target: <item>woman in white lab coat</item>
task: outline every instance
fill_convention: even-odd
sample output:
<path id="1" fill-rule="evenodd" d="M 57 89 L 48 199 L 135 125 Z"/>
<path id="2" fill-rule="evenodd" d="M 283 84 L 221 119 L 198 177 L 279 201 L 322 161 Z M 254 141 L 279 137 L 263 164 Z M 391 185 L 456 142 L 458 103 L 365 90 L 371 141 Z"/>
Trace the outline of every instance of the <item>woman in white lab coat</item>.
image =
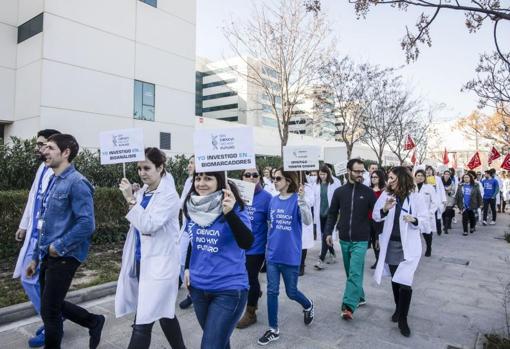
<path id="1" fill-rule="evenodd" d="M 147 148 L 145 152 L 146 160 L 138 163 L 138 174 L 145 185 L 133 196 L 131 183 L 124 177 L 118 187 L 131 208 L 126 217 L 131 224 L 124 246 L 121 269 L 118 281 L 115 302 L 115 309 L 117 318 L 132 313 L 136 313 L 132 334 L 128 349 L 149 348 L 153 324 L 158 319 L 168 341 L 173 349 L 185 348 L 179 324 L 175 314 L 175 306 L 178 286 L 179 268 L 179 225 L 178 218 L 180 201 L 171 175 L 165 171 L 166 156 L 158 148 Z"/>
<path id="2" fill-rule="evenodd" d="M 415 186 L 411 172 L 406 167 L 395 167 L 389 172 L 387 189 L 380 197 L 376 203 L 373 213 L 373 220 L 380 222 L 384 221 L 383 231 L 379 238 L 380 246 L 380 254 L 374 277 L 379 285 L 383 274 L 392 276 L 392 288 L 396 309 L 391 318 L 393 322 L 398 322 L 398 326 L 402 335 L 410 337 L 410 331 L 407 321 L 407 317 L 412 295 L 412 282 L 422 253 L 421 238 L 421 232 L 429 230 L 429 213 L 420 194 L 414 192 Z"/>
<path id="3" fill-rule="evenodd" d="M 430 185 L 425 183 L 426 178 L 426 174 L 424 170 L 417 170 L 415 173 L 415 181 L 417 188 L 417 192 L 422 195 L 423 201 L 427 209 L 429 215 L 428 226 L 427 224 L 428 230 L 422 232 L 422 234 L 426 243 L 426 248 L 425 257 L 431 257 L 431 248 L 433 236 L 433 233 L 436 232 L 436 218 L 435 214 L 437 210 L 437 206 L 436 193 L 434 188 Z"/>
<path id="4" fill-rule="evenodd" d="M 433 186 L 435 190 L 436 194 L 436 198 L 437 210 L 435 214 L 436 229 L 437 235 L 442 235 L 442 215 L 446 208 L 447 198 L 445 189 L 441 177 L 437 176 L 433 167 L 428 164 L 425 169 L 426 175 L 426 183 Z"/>
<path id="5" fill-rule="evenodd" d="M 300 267 L 299 276 L 304 276 L 305 262 L 307 255 L 308 250 L 314 247 L 315 243 L 314 238 L 314 221 L 313 223 L 306 225 L 302 219 L 302 248 L 301 263 Z M 304 198 L 306 202 L 310 208 L 310 216 L 312 213 L 311 209 L 314 204 L 314 191 L 315 183 L 309 181 L 307 176 L 302 172 L 302 176 L 305 194 Z"/>

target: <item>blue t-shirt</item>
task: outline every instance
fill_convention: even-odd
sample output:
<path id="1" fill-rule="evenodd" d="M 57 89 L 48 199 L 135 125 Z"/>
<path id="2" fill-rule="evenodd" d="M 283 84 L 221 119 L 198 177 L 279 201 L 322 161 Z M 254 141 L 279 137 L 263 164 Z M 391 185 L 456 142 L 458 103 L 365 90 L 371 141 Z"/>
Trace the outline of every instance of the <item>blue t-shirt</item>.
<path id="1" fill-rule="evenodd" d="M 209 227 L 202 227 L 197 224 L 190 218 L 186 226 L 186 231 L 189 235 L 192 246 L 192 250 L 189 269 L 190 271 L 191 285 L 195 288 L 207 291 L 247 290 L 249 286 L 247 273 L 245 265 L 245 251 L 239 247 L 231 229 L 223 215 L 220 215 Z M 237 204 L 233 210 L 247 227 L 251 227 L 250 221 L 246 209 L 241 211 Z"/>
<path id="2" fill-rule="evenodd" d="M 472 190 L 472 185 L 463 185 L 463 199 L 464 209 L 470 209 L 471 194 Z"/>
<path id="3" fill-rule="evenodd" d="M 135 260 L 139 262 L 140 262 L 141 258 L 141 241 L 140 234 L 139 230 L 135 228 L 136 243 L 135 246 Z M 140 204 L 145 210 L 152 197 L 153 193 L 145 193 Z"/>
<path id="4" fill-rule="evenodd" d="M 490 199 L 494 197 L 499 186 L 498 182 L 496 179 L 492 178 L 486 179 L 488 178 L 485 178 L 481 180 L 481 181 L 484 191 L 483 195 L 483 199 Z"/>
<path id="5" fill-rule="evenodd" d="M 302 223 L 298 203 L 298 196 L 295 192 L 292 196 L 286 199 L 282 199 L 278 196 L 274 197 L 271 201 L 269 209 L 270 221 L 270 226 L 268 236 L 266 255 L 267 261 L 274 263 L 284 264 L 294 266 L 299 266 L 301 261 L 302 239 Z"/>
<path id="6" fill-rule="evenodd" d="M 31 239 L 38 239 L 39 231 L 37 227 L 38 225 L 37 223 L 39 216 L 41 208 L 42 201 L 44 196 L 44 193 L 42 189 L 42 183 L 45 175 L 48 169 L 47 165 L 43 169 L 39 179 L 38 184 L 36 195 L 35 195 L 33 211 L 32 230 Z"/>
<path id="7" fill-rule="evenodd" d="M 254 241 L 250 249 L 246 251 L 246 255 L 251 255 L 264 254 L 266 249 L 268 227 L 269 205 L 272 199 L 272 195 L 268 192 L 262 189 L 259 191 L 254 193 L 253 206 L 244 206 L 247 212 L 251 221 L 251 224 Z"/>

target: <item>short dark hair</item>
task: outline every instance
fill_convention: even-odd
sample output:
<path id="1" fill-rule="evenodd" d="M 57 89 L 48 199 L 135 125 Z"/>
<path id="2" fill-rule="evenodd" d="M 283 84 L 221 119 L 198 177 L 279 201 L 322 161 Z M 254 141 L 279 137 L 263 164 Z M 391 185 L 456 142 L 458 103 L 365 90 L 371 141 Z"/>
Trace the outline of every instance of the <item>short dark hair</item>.
<path id="1" fill-rule="evenodd" d="M 145 148 L 145 155 L 146 159 L 153 163 L 155 166 L 157 168 L 163 165 L 163 168 L 160 174 L 163 176 L 165 172 L 166 159 L 166 155 L 159 149 L 155 147 L 147 147 L 149 148 Z"/>
<path id="2" fill-rule="evenodd" d="M 354 164 L 360 164 L 364 165 L 364 163 L 361 159 L 357 158 L 353 158 L 355 159 L 350 159 L 347 164 L 347 169 L 352 170 Z"/>
<path id="3" fill-rule="evenodd" d="M 384 171 L 378 169 L 373 172 L 371 176 L 375 174 L 378 178 L 378 184 L 377 184 L 380 190 L 384 189 L 386 185 L 386 175 L 384 172 Z M 374 186 L 370 177 L 370 187 L 373 188 Z"/>
<path id="4" fill-rule="evenodd" d="M 425 177 L 426 177 L 426 173 L 425 170 L 421 169 L 420 169 L 416 171 L 414 175 L 416 177 L 417 174 L 421 174 Z"/>
<path id="5" fill-rule="evenodd" d="M 48 138 L 48 142 L 52 142 L 56 144 L 62 153 L 69 148 L 70 152 L 68 159 L 69 163 L 75 158 L 78 153 L 79 149 L 79 145 L 74 136 L 67 134 L 59 134 L 61 133 L 52 135 Z"/>
<path id="6" fill-rule="evenodd" d="M 37 136 L 38 137 L 42 136 L 43 137 L 47 139 L 48 139 L 52 136 L 57 134 L 61 134 L 61 132 L 57 130 L 53 129 L 45 129 L 38 131 Z"/>
<path id="7" fill-rule="evenodd" d="M 287 191 L 289 193 L 294 193 L 298 192 L 299 188 L 299 177 L 297 172 L 291 171 L 285 171 L 283 167 L 281 167 L 277 169 L 275 173 L 280 171 L 285 179 L 285 180 L 289 181 L 289 185 Z"/>

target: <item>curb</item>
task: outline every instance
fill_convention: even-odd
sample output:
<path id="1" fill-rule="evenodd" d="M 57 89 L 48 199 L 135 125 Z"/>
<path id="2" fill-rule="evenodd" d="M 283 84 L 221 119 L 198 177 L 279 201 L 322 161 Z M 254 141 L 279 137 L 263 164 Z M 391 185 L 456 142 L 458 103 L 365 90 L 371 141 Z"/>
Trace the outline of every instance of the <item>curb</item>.
<path id="1" fill-rule="evenodd" d="M 66 300 L 73 303 L 81 303 L 101 298 L 107 296 L 115 294 L 117 283 L 115 280 L 107 283 L 86 288 L 73 291 L 68 293 Z M 37 315 L 31 303 L 29 302 L 23 303 L 5 307 L 0 309 L 0 325 L 2 325 L 20 320 Z"/>

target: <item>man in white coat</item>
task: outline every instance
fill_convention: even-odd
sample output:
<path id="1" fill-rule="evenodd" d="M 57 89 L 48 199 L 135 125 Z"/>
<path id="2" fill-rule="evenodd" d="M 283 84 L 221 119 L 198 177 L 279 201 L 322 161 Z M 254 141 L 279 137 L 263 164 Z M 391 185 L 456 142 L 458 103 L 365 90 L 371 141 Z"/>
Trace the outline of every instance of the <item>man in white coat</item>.
<path id="1" fill-rule="evenodd" d="M 26 206 L 18 229 L 15 234 L 16 241 L 24 241 L 18 257 L 13 277 L 16 278 L 20 277 L 23 288 L 27 296 L 38 314 L 40 314 L 41 297 L 40 292 L 39 274 L 38 269 L 36 274 L 32 278 L 27 278 L 24 272 L 31 261 L 33 252 L 38 239 L 37 217 L 41 204 L 42 197 L 48 186 L 49 180 L 53 173 L 52 169 L 46 166 L 43 151 L 49 137 L 60 132 L 52 129 L 46 129 L 38 132 L 36 141 L 35 156 L 41 163 L 36 173 L 36 176 L 30 190 Z M 28 343 L 30 347 L 40 347 L 44 345 L 45 332 L 42 325 L 36 332 L 34 337 L 30 338 Z"/>

